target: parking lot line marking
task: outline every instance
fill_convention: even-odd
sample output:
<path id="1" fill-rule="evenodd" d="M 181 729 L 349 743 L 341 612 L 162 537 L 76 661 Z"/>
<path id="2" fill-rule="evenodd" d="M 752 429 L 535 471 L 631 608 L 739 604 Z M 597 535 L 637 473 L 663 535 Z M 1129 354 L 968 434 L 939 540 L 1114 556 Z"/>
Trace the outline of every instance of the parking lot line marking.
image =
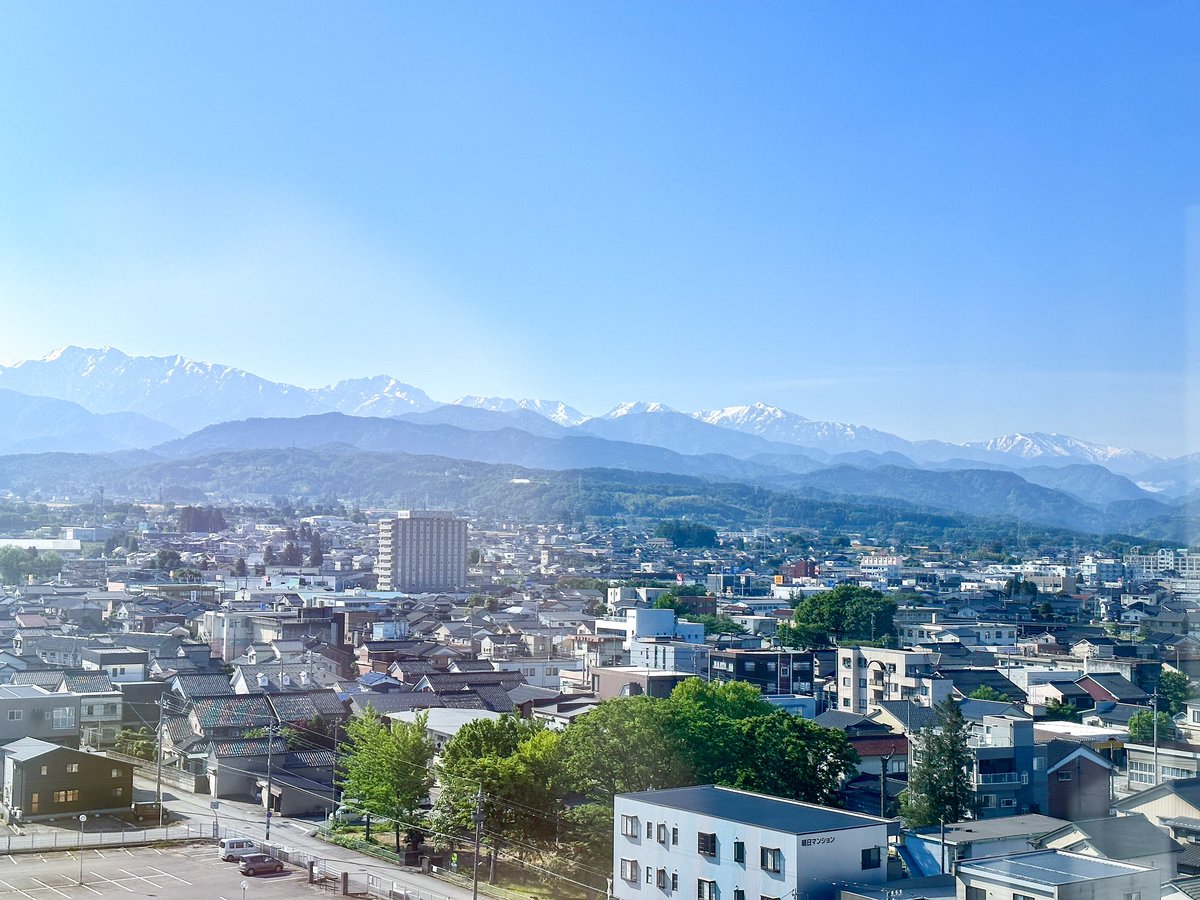
<path id="1" fill-rule="evenodd" d="M 174 879 L 190 886 L 192 883 L 170 873 L 157 868 L 157 867 L 151 865 L 147 865 L 148 868 L 160 873 L 160 874 Z"/>
<path id="2" fill-rule="evenodd" d="M 63 897 L 69 897 L 69 895 L 48 884 L 37 877 L 30 876 L 32 880 L 46 888 Z"/>
<path id="3" fill-rule="evenodd" d="M 93 852 L 98 856 L 104 859 L 104 855 L 99 849 L 93 848 Z"/>
<path id="4" fill-rule="evenodd" d="M 156 853 L 160 855 L 164 855 L 162 851 L 156 848 L 151 847 L 150 849 L 154 851 Z"/>
<path id="5" fill-rule="evenodd" d="M 15 866 L 17 865 L 17 862 L 14 857 L 11 854 L 7 856 L 7 857 L 11 863 Z"/>
<path id="6" fill-rule="evenodd" d="M 97 879 L 105 883 L 114 885 L 128 892 L 133 893 L 132 889 L 122 884 L 118 881 L 112 880 L 100 875 L 93 871 L 89 873 Z"/>

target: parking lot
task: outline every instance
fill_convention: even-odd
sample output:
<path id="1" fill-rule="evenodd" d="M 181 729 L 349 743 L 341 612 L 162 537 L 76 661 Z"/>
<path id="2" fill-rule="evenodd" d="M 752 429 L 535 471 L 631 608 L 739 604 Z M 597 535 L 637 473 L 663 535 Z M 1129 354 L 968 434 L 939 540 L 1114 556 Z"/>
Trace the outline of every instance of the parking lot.
<path id="1" fill-rule="evenodd" d="M 0 855 L 0 897 L 4 900 L 59 900 L 63 898 L 126 897 L 168 897 L 172 900 L 242 900 L 241 882 L 246 881 L 245 900 L 294 897 L 310 892 L 318 895 L 319 889 L 308 884 L 305 872 L 287 865 L 279 875 L 241 876 L 236 863 L 217 860 L 215 844 L 205 843 L 172 846 L 162 849 L 152 847 L 91 849 L 85 850 L 82 859 L 83 885 L 80 884 L 80 857 L 76 851 Z"/>

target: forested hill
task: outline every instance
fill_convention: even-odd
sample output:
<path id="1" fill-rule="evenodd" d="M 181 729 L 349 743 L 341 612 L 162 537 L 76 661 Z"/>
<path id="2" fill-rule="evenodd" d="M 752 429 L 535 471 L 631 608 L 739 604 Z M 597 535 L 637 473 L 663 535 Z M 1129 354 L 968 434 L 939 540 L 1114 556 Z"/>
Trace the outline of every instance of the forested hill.
<path id="1" fill-rule="evenodd" d="M 688 518 L 723 528 L 745 528 L 766 525 L 834 531 L 894 534 L 908 540 L 949 540 L 970 535 L 977 539 L 1070 539 L 1068 530 L 1040 527 L 1011 518 L 979 518 L 905 501 L 831 495 L 808 486 L 802 492 L 774 490 L 736 482 L 616 469 L 542 470 L 404 453 L 374 453 L 336 446 L 233 451 L 180 460 L 165 460 L 142 453 L 119 455 L 49 454 L 0 457 L 0 489 L 25 497 L 88 496 L 103 486 L 108 497 L 144 498 L 162 496 L 179 502 L 258 501 L 279 497 L 339 500 L 365 506 L 430 506 L 469 510 L 489 518 L 511 517 L 527 521 L 575 521 L 598 517 Z"/>

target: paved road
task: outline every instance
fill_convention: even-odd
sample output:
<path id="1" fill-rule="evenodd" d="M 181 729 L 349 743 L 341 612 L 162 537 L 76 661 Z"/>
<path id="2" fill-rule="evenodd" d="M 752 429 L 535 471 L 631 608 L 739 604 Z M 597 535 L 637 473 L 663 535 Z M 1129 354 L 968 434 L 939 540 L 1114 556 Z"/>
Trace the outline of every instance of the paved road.
<path id="1" fill-rule="evenodd" d="M 271 843 L 296 849 L 328 861 L 330 871 L 348 871 L 353 876 L 376 875 L 390 880 L 406 888 L 419 890 L 440 900 L 470 900 L 470 891 L 421 874 L 413 872 L 323 841 L 314 836 L 317 826 L 311 821 L 274 817 L 271 827 Z M 220 799 L 216 816 L 221 827 L 233 829 L 259 840 L 265 839 L 265 810 L 252 804 Z M 213 824 L 213 814 L 209 796 L 191 794 L 163 785 L 164 804 L 174 815 L 196 823 Z M 155 786 L 153 778 L 135 777 L 135 792 L 140 800 L 147 789 L 152 800 Z M 486 896 L 485 886 L 481 885 L 480 895 Z"/>

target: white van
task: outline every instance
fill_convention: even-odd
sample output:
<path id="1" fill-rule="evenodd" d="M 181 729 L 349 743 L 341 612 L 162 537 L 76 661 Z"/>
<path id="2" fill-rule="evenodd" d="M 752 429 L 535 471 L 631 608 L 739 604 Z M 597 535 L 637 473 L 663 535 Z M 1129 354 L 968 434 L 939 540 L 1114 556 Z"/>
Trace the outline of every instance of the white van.
<path id="1" fill-rule="evenodd" d="M 240 860 L 245 856 L 258 852 L 258 847 L 253 840 L 242 838 L 221 838 L 218 844 L 219 859 L 227 861 L 234 860 Z"/>

